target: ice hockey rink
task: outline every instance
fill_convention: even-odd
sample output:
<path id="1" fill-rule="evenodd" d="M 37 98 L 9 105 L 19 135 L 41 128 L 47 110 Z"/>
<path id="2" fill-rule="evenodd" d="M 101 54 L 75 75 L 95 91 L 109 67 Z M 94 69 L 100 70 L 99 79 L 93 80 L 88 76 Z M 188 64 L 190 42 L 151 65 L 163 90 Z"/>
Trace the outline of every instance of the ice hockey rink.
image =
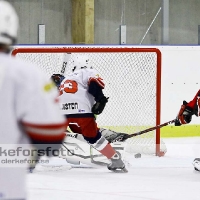
<path id="1" fill-rule="evenodd" d="M 192 138 L 164 138 L 168 151 L 164 157 L 146 156 L 142 155 L 142 158 L 136 158 L 132 155 L 126 155 L 128 173 L 121 174 L 108 171 L 106 167 L 102 166 L 94 168 L 85 168 L 85 164 L 82 168 L 71 168 L 63 159 L 57 158 L 52 159 L 51 163 L 58 167 L 53 168 L 38 166 L 34 173 L 28 175 L 28 200 L 84 200 L 88 199 L 103 200 L 199 200 L 200 177 L 200 173 L 194 171 L 193 169 L 192 162 L 195 158 L 200 156 L 200 137 L 194 137 Z"/>

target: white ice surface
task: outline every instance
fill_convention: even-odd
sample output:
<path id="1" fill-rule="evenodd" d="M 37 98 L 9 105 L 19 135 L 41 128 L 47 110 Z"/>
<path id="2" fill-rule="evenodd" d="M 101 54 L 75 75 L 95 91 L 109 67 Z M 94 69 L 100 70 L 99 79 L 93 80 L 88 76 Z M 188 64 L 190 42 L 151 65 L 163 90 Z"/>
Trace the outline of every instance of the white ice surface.
<path id="1" fill-rule="evenodd" d="M 194 171 L 193 169 L 192 162 L 195 157 L 200 157 L 200 138 L 193 137 L 195 138 L 163 139 L 167 146 L 168 151 L 164 157 L 146 156 L 142 155 L 142 157 L 137 159 L 132 156 L 127 155 L 127 160 L 129 161 L 129 165 L 127 165 L 129 172 L 124 174 L 115 173 L 108 171 L 106 167 L 90 168 L 70 168 L 64 160 L 57 158 L 52 161 L 64 166 L 52 169 L 50 168 L 39 168 L 33 173 L 28 175 L 28 186 L 27 190 L 28 196 L 28 200 L 109 200 L 200 200 L 200 173 Z"/>

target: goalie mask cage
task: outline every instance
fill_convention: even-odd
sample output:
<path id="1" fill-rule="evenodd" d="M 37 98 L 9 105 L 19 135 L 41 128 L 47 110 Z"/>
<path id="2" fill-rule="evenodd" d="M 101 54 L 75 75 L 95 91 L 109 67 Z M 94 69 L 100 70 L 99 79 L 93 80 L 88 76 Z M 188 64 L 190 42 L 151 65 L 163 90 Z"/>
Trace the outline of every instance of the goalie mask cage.
<path id="1" fill-rule="evenodd" d="M 110 129 L 117 132 L 134 133 L 160 124 L 161 91 L 161 52 L 155 48 L 144 48 L 122 47 L 110 47 L 106 46 L 98 47 L 87 46 L 89 47 L 59 46 L 55 47 L 45 46 L 39 48 L 35 46 L 27 48 L 18 47 L 13 50 L 12 54 L 35 64 L 46 73 L 49 77 L 54 73 L 70 73 L 73 67 L 72 63 L 74 56 L 87 54 L 93 67 L 99 72 L 105 83 L 105 87 L 104 92 L 105 96 L 109 97 L 109 100 L 102 114 L 97 117 L 98 126 Z M 130 153 L 138 153 L 151 154 L 161 156 L 167 151 L 165 144 L 160 138 L 160 129 L 146 133 L 142 135 L 131 138 L 126 141 L 126 151 Z M 68 64 L 63 72 L 63 63 Z M 66 62 L 66 54 L 68 59 Z"/>

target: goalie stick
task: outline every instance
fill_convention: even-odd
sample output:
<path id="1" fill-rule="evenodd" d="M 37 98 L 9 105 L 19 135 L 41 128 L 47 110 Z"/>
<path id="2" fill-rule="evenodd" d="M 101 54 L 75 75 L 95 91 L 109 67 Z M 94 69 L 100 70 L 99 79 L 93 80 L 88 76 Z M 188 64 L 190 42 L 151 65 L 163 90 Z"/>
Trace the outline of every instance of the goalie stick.
<path id="1" fill-rule="evenodd" d="M 71 55 L 71 53 L 65 53 L 63 56 L 63 62 L 62 67 L 60 72 L 62 76 L 63 75 L 64 75 L 67 65 Z"/>

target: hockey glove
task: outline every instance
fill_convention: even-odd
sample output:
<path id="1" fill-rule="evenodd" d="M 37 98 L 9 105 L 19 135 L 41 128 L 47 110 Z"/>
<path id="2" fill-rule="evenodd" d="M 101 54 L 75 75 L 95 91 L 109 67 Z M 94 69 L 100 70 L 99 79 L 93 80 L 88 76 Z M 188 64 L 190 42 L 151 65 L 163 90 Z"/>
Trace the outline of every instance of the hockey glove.
<path id="1" fill-rule="evenodd" d="M 106 104 L 108 101 L 109 96 L 108 98 L 104 96 L 103 98 L 102 98 L 97 102 L 93 105 L 92 109 L 92 113 L 97 115 L 101 114 L 104 109 Z"/>
<path id="2" fill-rule="evenodd" d="M 128 135 L 130 134 L 117 132 L 103 128 L 100 128 L 99 130 L 102 135 L 102 136 L 106 138 L 106 141 L 107 139 L 109 143 L 117 142 L 121 142 L 125 141 L 128 137 Z"/>
<path id="3" fill-rule="evenodd" d="M 122 133 L 117 133 L 117 136 L 114 138 L 113 136 L 112 140 L 107 140 L 111 143 L 118 142 L 123 142 L 129 137 L 126 137 L 130 134 Z"/>
<path id="4" fill-rule="evenodd" d="M 192 115 L 194 114 L 193 109 L 190 107 L 186 105 L 189 104 L 185 101 L 183 101 L 183 105 L 182 105 L 178 114 L 176 118 L 175 125 L 176 126 L 181 126 L 182 124 L 186 124 L 190 123 L 192 119 Z"/>

